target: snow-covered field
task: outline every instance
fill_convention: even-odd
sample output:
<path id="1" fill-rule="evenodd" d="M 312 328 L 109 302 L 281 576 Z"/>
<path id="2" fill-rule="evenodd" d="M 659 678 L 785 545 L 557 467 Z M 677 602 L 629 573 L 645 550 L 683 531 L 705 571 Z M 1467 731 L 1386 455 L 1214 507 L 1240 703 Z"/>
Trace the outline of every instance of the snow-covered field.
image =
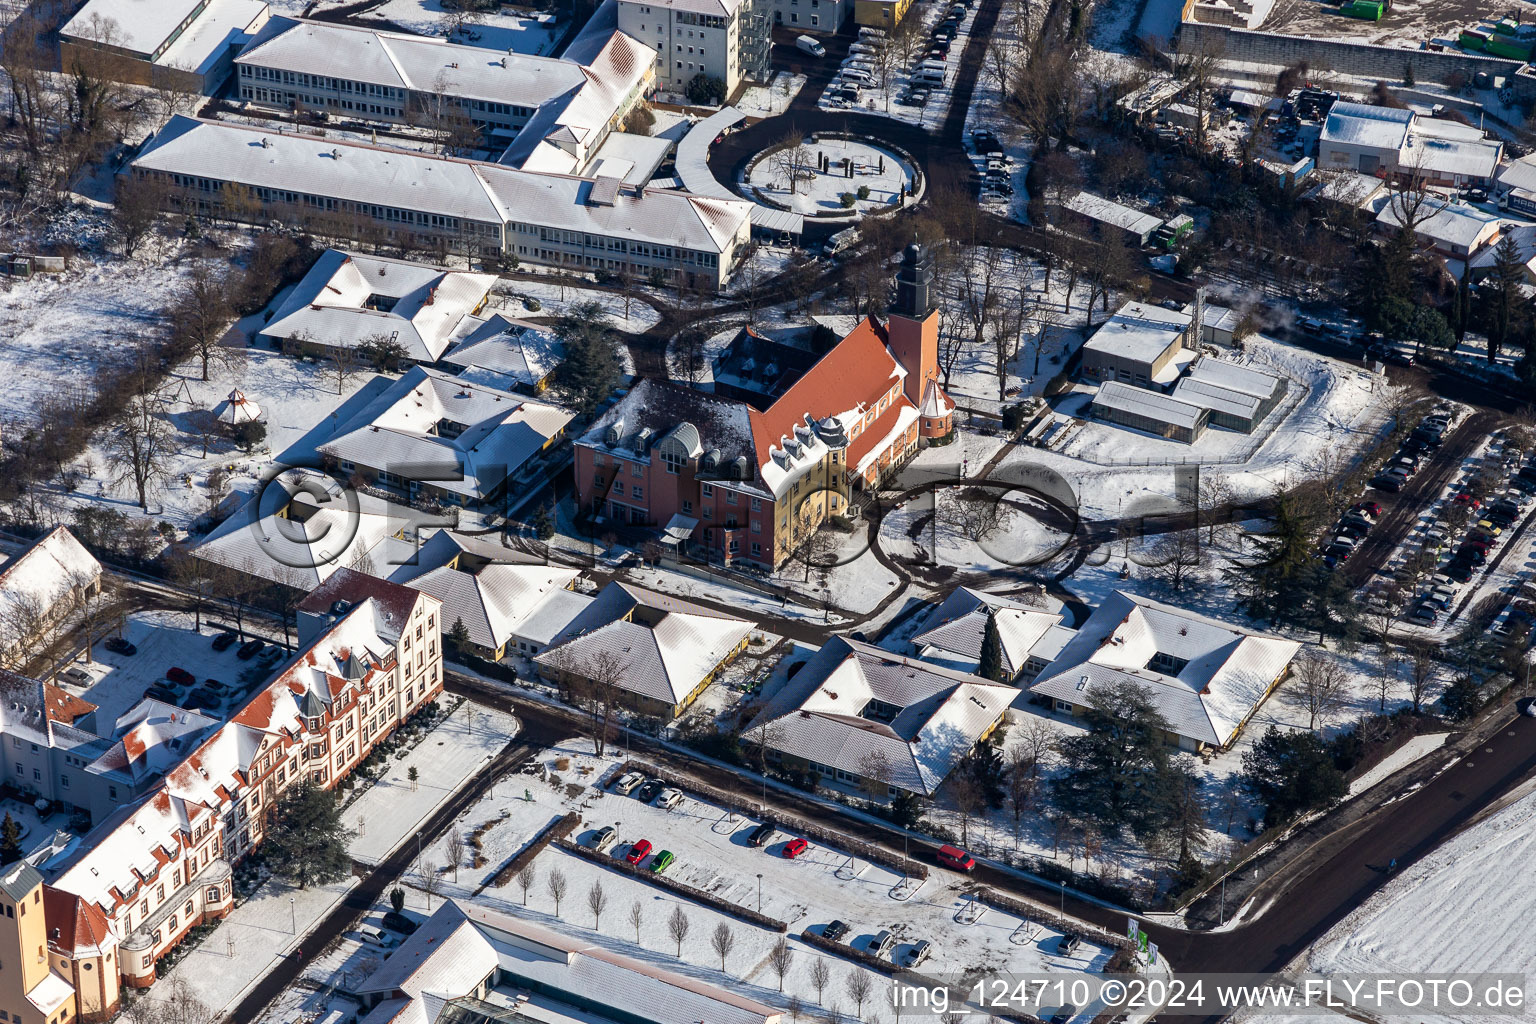
<path id="1" fill-rule="evenodd" d="M 1528 979 L 1536 972 L 1536 944 L 1530 942 L 1528 900 L 1530 865 L 1536 857 L 1536 795 L 1527 795 L 1458 835 L 1399 874 L 1310 948 L 1303 961 L 1306 969 L 1327 972 L 1378 973 L 1413 976 L 1452 972 L 1525 974 L 1527 1003 L 1534 993 Z M 1508 1016 L 1465 1014 L 1432 1014 L 1420 1012 L 1413 1019 L 1429 1024 L 1508 1020 Z"/>
<path id="2" fill-rule="evenodd" d="M 798 94 L 806 81 L 806 75 L 781 71 L 776 73 L 768 85 L 748 85 L 732 105 L 750 117 L 768 117 L 783 113 Z"/>
<path id="3" fill-rule="evenodd" d="M 636 333 L 645 331 L 659 322 L 660 316 L 646 300 L 644 288 L 637 281 L 627 301 L 623 294 L 605 289 L 585 288 L 520 278 L 499 280 L 493 288 L 493 300 L 487 311 L 504 313 L 507 317 L 524 318 L 546 318 L 562 315 L 574 305 L 587 302 L 598 302 L 616 329 Z M 541 307 L 536 311 L 530 310 L 523 301 L 523 297 L 535 299 Z"/>

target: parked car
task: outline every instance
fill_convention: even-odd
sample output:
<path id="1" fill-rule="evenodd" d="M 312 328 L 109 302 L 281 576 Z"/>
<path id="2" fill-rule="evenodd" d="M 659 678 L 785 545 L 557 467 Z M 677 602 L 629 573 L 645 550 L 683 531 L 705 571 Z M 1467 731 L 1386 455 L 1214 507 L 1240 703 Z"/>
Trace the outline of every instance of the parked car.
<path id="1" fill-rule="evenodd" d="M 408 935 L 413 933 L 418 927 L 417 922 L 401 913 L 391 910 L 383 915 L 383 925 L 387 928 Z"/>
<path id="2" fill-rule="evenodd" d="M 754 829 L 748 836 L 748 841 L 751 846 L 761 847 L 773 841 L 777 834 L 776 825 L 770 821 L 765 821 Z"/>
<path id="3" fill-rule="evenodd" d="M 286 654 L 285 650 L 282 646 L 275 644 L 266 646 L 258 652 L 258 660 L 270 663 L 281 659 Z"/>
<path id="4" fill-rule="evenodd" d="M 1057 950 L 1060 955 L 1067 956 L 1071 955 L 1081 946 L 1081 937 L 1077 932 L 1069 931 L 1063 934 L 1058 942 Z"/>
<path id="5" fill-rule="evenodd" d="M 111 637 L 105 641 L 104 647 L 109 651 L 126 656 L 131 656 L 136 654 L 137 650 L 136 646 L 122 637 Z"/>
<path id="6" fill-rule="evenodd" d="M 165 678 L 175 684 L 183 686 L 190 686 L 195 684 L 196 680 L 194 676 L 189 672 L 179 667 L 171 667 L 165 673 Z"/>
<path id="7" fill-rule="evenodd" d="M 869 942 L 867 951 L 871 956 L 882 957 L 888 954 L 896 942 L 894 936 L 889 930 L 880 930 Z"/>
<path id="8" fill-rule="evenodd" d="M 840 920 L 834 920 L 822 928 L 821 937 L 826 940 L 832 942 L 840 941 L 848 932 L 849 928 L 847 924 Z"/>
<path id="9" fill-rule="evenodd" d="M 181 699 L 176 692 L 163 686 L 155 685 L 145 688 L 144 697 L 174 705 L 179 703 Z"/>
<path id="10" fill-rule="evenodd" d="M 238 639 L 237 633 L 229 631 L 225 631 L 218 634 L 212 641 L 212 649 L 216 651 L 224 651 L 234 644 Z"/>
<path id="11" fill-rule="evenodd" d="M 927 940 L 920 940 L 907 951 L 904 960 L 905 966 L 909 968 L 915 968 L 925 961 L 931 955 L 931 943 Z"/>
<path id="12" fill-rule="evenodd" d="M 360 931 L 366 940 L 386 949 L 392 949 L 399 944 L 399 938 L 389 932 L 379 929 L 365 927 Z"/>
<path id="13" fill-rule="evenodd" d="M 265 645 L 260 639 L 253 639 L 248 641 L 239 648 L 237 652 L 237 658 L 241 660 L 248 660 L 260 652 Z"/>
<path id="14" fill-rule="evenodd" d="M 1382 513 L 1382 507 L 1379 503 L 1372 501 L 1363 501 L 1353 505 L 1351 511 L 1359 512 L 1370 516 L 1377 519 Z"/>
<path id="15" fill-rule="evenodd" d="M 1345 521 L 1338 527 L 1338 535 L 1354 540 L 1358 540 L 1368 534 L 1370 529 L 1369 524 L 1357 522 Z"/>
<path id="16" fill-rule="evenodd" d="M 782 853 L 784 858 L 789 859 L 795 859 L 809 848 L 809 844 L 807 840 L 803 838 L 794 838 L 785 844 Z"/>
<path id="17" fill-rule="evenodd" d="M 1050 1020 L 1052 1024 L 1067 1024 L 1077 1012 L 1077 1008 L 1074 1004 L 1068 1003 L 1061 1006 L 1052 1016 Z"/>
<path id="18" fill-rule="evenodd" d="M 1407 617 L 1410 622 L 1426 625 L 1432 625 L 1438 620 L 1439 612 L 1433 605 L 1426 603 L 1421 603 Z"/>
<path id="19" fill-rule="evenodd" d="M 969 873 L 975 869 L 976 861 L 964 850 L 948 844 L 940 846 L 936 854 L 936 858 L 941 865 L 960 871 Z"/>
<path id="20" fill-rule="evenodd" d="M 644 803 L 650 803 L 664 787 L 664 783 L 658 779 L 650 779 L 643 783 L 635 793 L 636 798 Z"/>
<path id="21" fill-rule="evenodd" d="M 651 872 L 658 874 L 662 873 L 674 863 L 676 857 L 671 851 L 663 850 L 656 854 L 652 861 L 650 868 Z"/>
<path id="22" fill-rule="evenodd" d="M 667 787 L 661 790 L 655 801 L 655 806 L 663 809 L 670 810 L 674 808 L 681 802 L 683 795 L 681 791 L 671 787 Z"/>
<path id="23" fill-rule="evenodd" d="M 644 776 L 640 773 L 631 771 L 623 774 L 613 784 L 612 790 L 621 795 L 628 795 L 644 781 Z"/>
<path id="24" fill-rule="evenodd" d="M 92 685 L 95 680 L 88 672 L 77 667 L 70 667 L 59 673 L 64 680 L 76 685 L 84 687 Z"/>
<path id="25" fill-rule="evenodd" d="M 642 839 L 630 845 L 630 850 L 624 859 L 632 865 L 638 865 L 651 853 L 652 845 L 649 840 Z"/>
<path id="26" fill-rule="evenodd" d="M 218 709 L 222 703 L 222 697 L 200 687 L 190 692 L 185 702 L 186 707 L 196 710 L 212 711 Z"/>
<path id="27" fill-rule="evenodd" d="M 1385 474 L 1380 474 L 1370 480 L 1370 486 L 1378 490 L 1393 493 L 1401 491 L 1404 483 L 1403 477 Z"/>
<path id="28" fill-rule="evenodd" d="M 605 853 L 618 843 L 618 834 L 614 826 L 609 825 L 597 830 L 591 842 L 591 848 L 600 853 Z"/>

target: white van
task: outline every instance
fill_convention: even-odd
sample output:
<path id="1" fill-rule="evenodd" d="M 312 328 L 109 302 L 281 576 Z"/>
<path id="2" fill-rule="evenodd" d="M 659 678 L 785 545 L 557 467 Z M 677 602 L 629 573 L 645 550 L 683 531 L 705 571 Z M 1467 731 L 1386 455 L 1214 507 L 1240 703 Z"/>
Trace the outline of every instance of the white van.
<path id="1" fill-rule="evenodd" d="M 867 87 L 873 85 L 873 79 L 869 72 L 860 68 L 845 68 L 842 73 L 842 77 L 844 81 Z"/>
<path id="2" fill-rule="evenodd" d="M 800 50 L 815 57 L 820 58 L 826 55 L 825 47 L 816 39 L 807 35 L 801 35 L 796 38 L 795 45 Z"/>
<path id="3" fill-rule="evenodd" d="M 929 70 L 944 74 L 947 69 L 947 65 L 945 61 L 936 59 L 925 59 L 919 66 L 919 70 Z"/>
<path id="4" fill-rule="evenodd" d="M 873 56 L 878 52 L 875 46 L 865 43 L 854 43 L 849 46 L 849 53 L 852 55 L 867 56 Z"/>
<path id="5" fill-rule="evenodd" d="M 943 71 L 929 68 L 921 68 L 911 78 L 912 83 L 920 85 L 941 86 L 945 85 L 946 77 Z"/>
<path id="6" fill-rule="evenodd" d="M 882 29 L 866 26 L 860 28 L 858 35 L 861 40 L 885 42 L 886 37 L 886 32 Z"/>

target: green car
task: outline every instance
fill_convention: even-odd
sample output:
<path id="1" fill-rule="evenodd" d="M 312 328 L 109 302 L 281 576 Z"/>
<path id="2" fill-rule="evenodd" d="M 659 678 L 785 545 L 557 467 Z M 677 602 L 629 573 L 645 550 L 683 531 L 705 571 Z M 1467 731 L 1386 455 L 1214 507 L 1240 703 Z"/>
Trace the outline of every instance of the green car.
<path id="1" fill-rule="evenodd" d="M 662 873 L 674 862 L 675 858 L 674 854 L 666 849 L 658 853 L 653 857 L 650 869 L 653 873 Z"/>

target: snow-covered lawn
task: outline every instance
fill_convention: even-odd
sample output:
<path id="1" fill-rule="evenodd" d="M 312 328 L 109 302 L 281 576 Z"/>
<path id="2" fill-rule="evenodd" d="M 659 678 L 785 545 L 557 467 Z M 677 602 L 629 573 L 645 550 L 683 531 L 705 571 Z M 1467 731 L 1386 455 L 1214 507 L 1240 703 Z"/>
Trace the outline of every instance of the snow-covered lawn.
<path id="1" fill-rule="evenodd" d="M 926 493 L 887 514 L 881 524 L 881 547 L 888 555 L 912 558 L 921 552 L 932 565 L 954 567 L 963 572 L 990 571 L 1040 563 L 1058 554 L 1070 539 L 1067 534 L 1042 523 L 1037 515 L 1049 515 L 1051 511 L 1032 495 L 982 490 L 980 497 L 962 497 L 955 488 Z M 961 522 L 981 518 L 982 509 L 996 507 L 997 524 L 990 528 L 974 527 L 968 535 Z"/>
<path id="2" fill-rule="evenodd" d="M 1458 835 L 1399 874 L 1310 948 L 1304 958 L 1304 969 L 1327 972 L 1375 973 L 1413 976 L 1459 972 L 1474 974 L 1514 973 L 1530 977 L 1536 970 L 1536 946 L 1530 942 L 1528 900 L 1530 866 L 1536 856 L 1536 795 L 1527 795 Z M 1426 1024 L 1501 1020 L 1509 1017 L 1469 1013 L 1435 1014 L 1421 1010 L 1412 1016 Z M 1534 994 L 1527 979 L 1526 1001 Z"/>
<path id="3" fill-rule="evenodd" d="M 602 760 L 589 755 L 590 744 L 569 742 L 539 756 L 547 767 L 564 758 L 567 766 L 553 780 L 515 776 L 467 812 L 454 827 L 467 835 L 488 822 L 495 824 L 481 834 L 485 867 L 444 874 L 441 897 L 471 895 L 543 825 L 573 808 L 584 818 L 572 839 L 586 843 L 595 829 L 615 824 L 623 840 L 612 855 L 624 856 L 631 842 L 644 838 L 678 857 L 667 873 L 683 882 L 752 909 L 768 915 L 787 922 L 795 956 L 783 990 L 814 1003 L 810 964 L 827 954 L 793 938 L 806 929 L 817 931 L 836 918 L 850 925 L 846 941 L 861 950 L 881 928 L 897 935 L 898 959 L 919 939 L 929 939 L 935 949 L 923 972 L 939 975 L 964 971 L 1068 973 L 1101 969 L 1110 951 L 1086 944 L 1073 958 L 1056 955 L 1057 931 L 1021 929 L 1021 919 L 992 908 L 969 926 L 955 921 L 969 887 L 966 877 L 937 868 L 911 898 L 900 902 L 890 895 L 901 876 L 885 867 L 851 859 L 839 850 L 815 846 L 794 861 L 782 857 L 783 837 L 763 849 L 752 847 L 745 837 L 759 822 L 689 796 L 671 813 L 597 788 L 597 782 L 618 763 L 614 749 Z M 599 932 L 605 944 L 776 1003 L 784 1002 L 765 957 L 778 935 L 696 905 L 551 846 L 534 861 L 537 878 L 525 901 L 520 885 L 489 886 L 474 900 L 579 935 Z M 863 969 L 832 957 L 833 979 L 821 1004 L 852 1010 L 845 994 L 844 975 Z M 691 925 L 679 962 L 665 922 L 673 907 L 682 905 Z M 723 977 L 709 936 L 723 920 L 737 937 Z M 554 869 L 565 875 L 569 887 L 557 917 L 547 881 Z M 600 923 L 587 906 L 587 892 L 599 881 L 608 900 Z M 434 865 L 446 864 L 444 839 L 422 855 Z M 865 1007 L 864 1021 L 892 1020 L 888 1009 Z M 637 901 L 642 908 L 638 943 L 628 912 Z M 414 871 L 405 881 L 419 885 L 420 875 Z M 888 986 L 877 976 L 876 992 Z"/>
<path id="4" fill-rule="evenodd" d="M 493 299 L 486 312 L 501 312 L 510 318 L 546 318 L 562 315 L 575 304 L 596 301 L 609 317 L 613 326 L 619 330 L 637 333 L 645 331 L 659 322 L 660 316 L 646 300 L 638 282 L 627 302 L 622 294 L 603 289 L 563 286 L 557 283 L 519 279 L 501 279 L 493 288 Z M 540 306 L 539 310 L 530 310 L 524 301 L 525 297 L 535 299 Z"/>
<path id="5" fill-rule="evenodd" d="M 768 117 L 783 113 L 805 85 L 806 75 L 781 71 L 776 73 L 768 85 L 748 85 L 732 106 L 751 117 Z"/>
<path id="6" fill-rule="evenodd" d="M 807 147 L 816 166 L 808 167 L 797 164 L 792 170 L 797 179 L 791 189 L 790 169 L 782 166 L 775 155 L 760 159 L 745 177 L 746 184 L 795 211 L 807 215 L 844 211 L 859 213 L 897 203 L 903 190 L 912 191 L 913 169 L 893 151 L 864 142 L 833 137 L 824 137 Z M 869 188 L 868 198 L 856 200 L 851 207 L 845 206 L 840 197 L 846 193 L 857 195 L 861 188 Z M 828 161 L 827 170 L 819 170 L 823 156 Z M 851 176 L 846 169 L 850 162 L 852 166 Z"/>

